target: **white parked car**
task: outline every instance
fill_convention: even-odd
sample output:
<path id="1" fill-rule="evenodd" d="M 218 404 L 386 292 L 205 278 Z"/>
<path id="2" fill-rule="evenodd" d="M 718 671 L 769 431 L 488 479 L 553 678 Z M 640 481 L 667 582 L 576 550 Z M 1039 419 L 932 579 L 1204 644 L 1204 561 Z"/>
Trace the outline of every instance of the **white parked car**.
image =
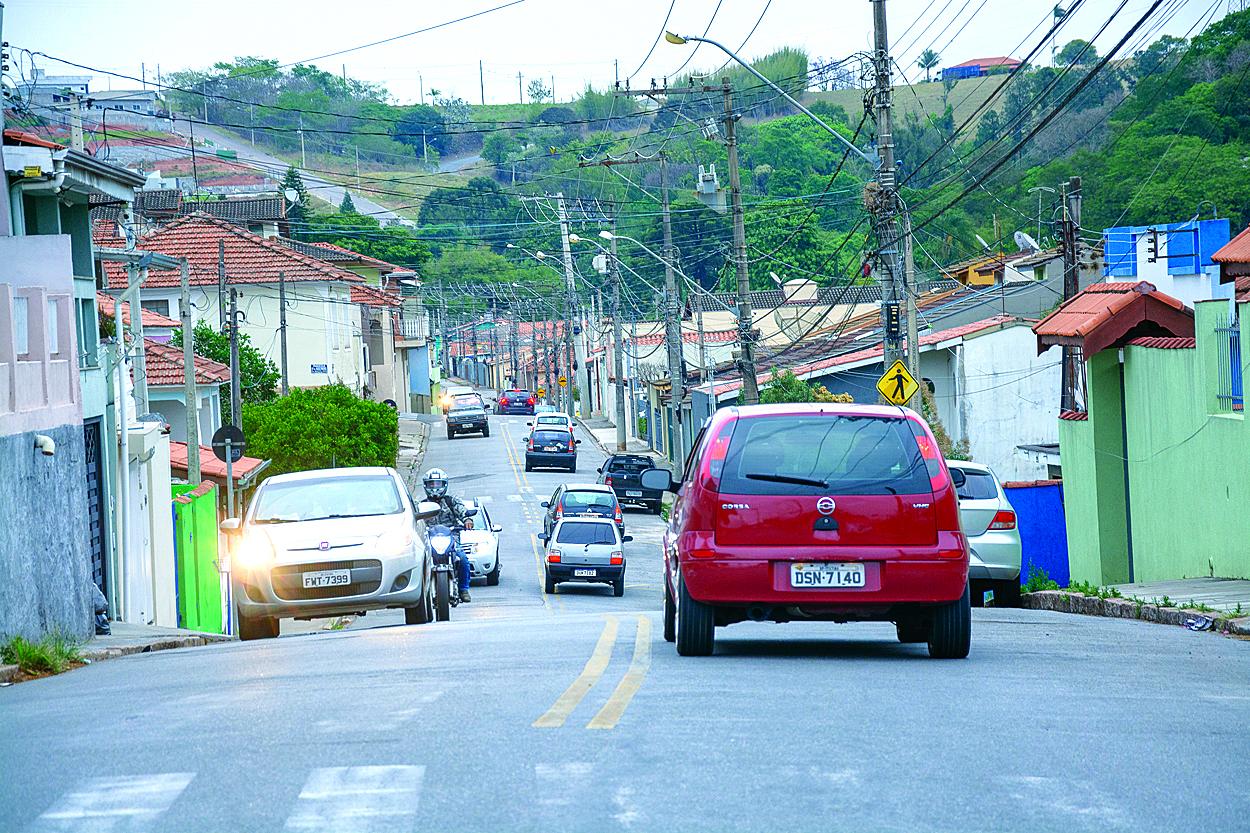
<path id="1" fill-rule="evenodd" d="M 486 505 L 479 499 L 463 501 L 466 509 L 477 509 L 478 513 L 474 518 L 474 528 L 463 530 L 460 534 L 461 545 L 470 561 L 471 579 L 485 579 L 486 586 L 498 586 L 501 567 L 499 556 L 499 534 L 503 528 L 492 521 Z"/>
<path id="2" fill-rule="evenodd" d="M 980 604 L 987 590 L 993 591 L 996 606 L 1019 606 L 1021 589 L 1022 546 L 1015 513 L 996 476 L 988 466 L 973 462 L 947 460 L 948 467 L 963 472 L 966 482 L 957 488 L 963 530 L 968 537 L 970 549 L 969 578 L 973 605 Z"/>
<path id="3" fill-rule="evenodd" d="M 231 539 L 231 579 L 237 614 L 237 632 L 242 640 L 278 637 L 280 618 L 325 618 L 379 609 L 403 608 L 407 624 L 423 624 L 434 620 L 432 562 L 424 522 L 438 515 L 438 505 L 427 501 L 414 505 L 399 474 L 392 468 L 363 467 L 306 471 L 272 476 L 260 485 L 244 519 L 226 518 L 219 526 Z"/>

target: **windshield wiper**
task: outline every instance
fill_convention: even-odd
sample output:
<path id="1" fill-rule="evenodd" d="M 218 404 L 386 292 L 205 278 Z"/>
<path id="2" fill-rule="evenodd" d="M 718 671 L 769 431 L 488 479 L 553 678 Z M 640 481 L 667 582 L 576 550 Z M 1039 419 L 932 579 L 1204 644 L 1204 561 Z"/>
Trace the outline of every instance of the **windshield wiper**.
<path id="1" fill-rule="evenodd" d="M 749 479 L 771 482 L 809 486 L 820 488 L 828 488 L 829 485 L 827 481 L 823 480 L 778 474 L 760 473 L 746 473 L 744 476 Z"/>
<path id="2" fill-rule="evenodd" d="M 391 513 L 377 512 L 371 513 L 347 514 L 332 514 L 324 516 L 303 519 L 307 521 L 316 521 L 330 519 L 338 519 L 366 517 L 385 515 Z"/>
<path id="3" fill-rule="evenodd" d="M 267 518 L 255 519 L 250 523 L 257 524 L 272 524 L 294 522 L 296 522 L 300 519 L 294 518 L 289 518 L 275 517 L 273 518 Z"/>

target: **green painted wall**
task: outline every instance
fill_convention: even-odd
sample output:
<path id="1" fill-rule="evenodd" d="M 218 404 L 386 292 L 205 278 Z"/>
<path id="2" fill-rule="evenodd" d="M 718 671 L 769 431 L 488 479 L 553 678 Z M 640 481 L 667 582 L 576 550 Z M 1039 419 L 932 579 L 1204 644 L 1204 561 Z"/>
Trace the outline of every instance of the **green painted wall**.
<path id="1" fill-rule="evenodd" d="M 195 488 L 189 485 L 173 485 L 174 531 L 177 569 L 178 611 L 180 627 L 211 633 L 223 633 L 220 574 L 218 570 L 217 486 L 207 482 Z"/>
<path id="2" fill-rule="evenodd" d="M 1130 581 L 1128 526 L 1125 513 L 1125 456 L 1128 462 L 1128 502 L 1131 509 L 1132 580 L 1140 582 L 1206 576 L 1250 578 L 1250 448 L 1250 431 L 1243 414 L 1223 413 L 1216 397 L 1218 365 L 1214 331 L 1218 318 L 1228 313 L 1227 302 L 1200 302 L 1196 310 L 1196 349 L 1162 349 L 1134 346 L 1124 348 L 1124 400 L 1127 417 L 1127 443 L 1121 425 L 1119 356 L 1114 348 L 1093 356 L 1086 364 L 1089 421 L 1061 421 L 1060 434 L 1071 579 L 1105 585 Z M 1250 304 L 1240 304 L 1243 380 L 1250 374 Z"/>

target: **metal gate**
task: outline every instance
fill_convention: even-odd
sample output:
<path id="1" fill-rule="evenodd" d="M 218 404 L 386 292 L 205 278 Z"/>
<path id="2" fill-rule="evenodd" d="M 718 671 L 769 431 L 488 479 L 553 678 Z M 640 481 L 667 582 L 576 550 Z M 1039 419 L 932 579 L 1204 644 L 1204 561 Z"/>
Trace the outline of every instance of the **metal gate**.
<path id="1" fill-rule="evenodd" d="M 98 418 L 84 422 L 85 453 L 87 484 L 89 537 L 91 555 L 92 579 L 107 597 L 106 540 L 104 505 L 104 471 L 102 457 L 102 441 L 101 422 Z"/>

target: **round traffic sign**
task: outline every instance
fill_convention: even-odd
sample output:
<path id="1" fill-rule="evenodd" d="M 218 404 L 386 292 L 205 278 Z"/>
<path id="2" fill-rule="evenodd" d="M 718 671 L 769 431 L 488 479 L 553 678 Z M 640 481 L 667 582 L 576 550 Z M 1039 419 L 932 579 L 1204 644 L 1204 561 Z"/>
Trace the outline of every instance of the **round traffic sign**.
<path id="1" fill-rule="evenodd" d="M 211 440 L 211 445 L 215 456 L 223 462 L 227 462 L 227 449 L 229 449 L 230 462 L 238 462 L 244 455 L 246 444 L 244 436 L 240 429 L 232 425 L 227 424 L 218 429 L 214 434 Z"/>

